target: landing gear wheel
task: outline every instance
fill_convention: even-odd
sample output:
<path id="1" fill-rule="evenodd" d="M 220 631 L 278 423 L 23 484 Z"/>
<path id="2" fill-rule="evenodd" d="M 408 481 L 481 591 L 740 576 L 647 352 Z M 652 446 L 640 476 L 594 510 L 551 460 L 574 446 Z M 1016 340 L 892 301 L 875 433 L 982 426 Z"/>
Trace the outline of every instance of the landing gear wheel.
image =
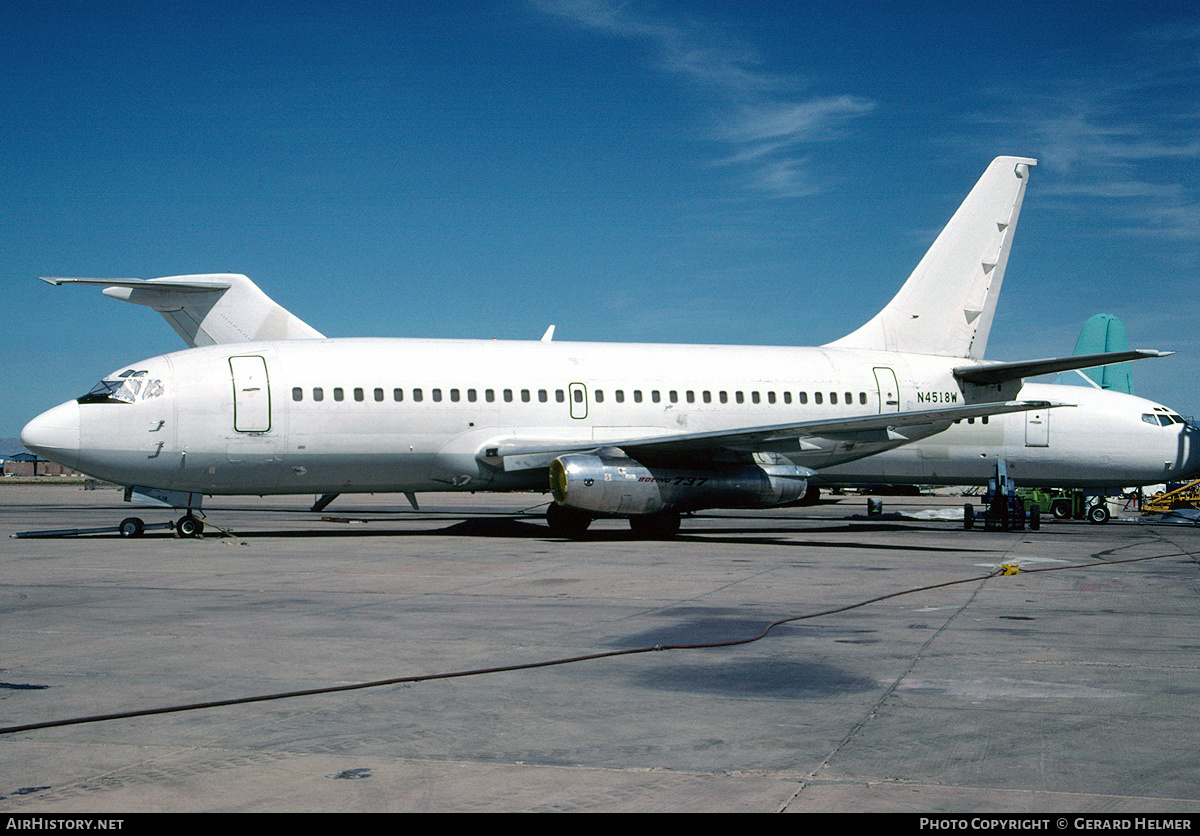
<path id="1" fill-rule="evenodd" d="M 203 522 L 191 514 L 187 514 L 179 519 L 176 524 L 176 529 L 181 537 L 199 537 L 205 528 Z"/>
<path id="2" fill-rule="evenodd" d="M 807 486 L 804 496 L 795 503 L 801 506 L 812 506 L 817 504 L 820 500 L 820 488 L 811 484 Z"/>
<path id="3" fill-rule="evenodd" d="M 547 508 L 546 515 L 547 523 L 553 536 L 569 539 L 583 539 L 593 517 L 587 513 L 552 502 Z"/>
<path id="4" fill-rule="evenodd" d="M 630 526 L 635 536 L 641 539 L 671 539 L 677 535 L 680 527 L 680 515 L 675 512 L 664 511 L 652 514 L 633 516 L 629 518 Z"/>
<path id="5" fill-rule="evenodd" d="M 964 503 L 964 529 L 971 530 L 975 524 L 975 514 L 973 504 L 969 503 Z"/>
<path id="6" fill-rule="evenodd" d="M 1070 499 L 1056 499 L 1052 501 L 1050 509 L 1052 516 L 1056 519 L 1061 520 L 1070 518 L 1072 511 Z"/>
<path id="7" fill-rule="evenodd" d="M 126 538 L 141 537 L 144 533 L 144 523 L 140 518 L 134 517 L 123 519 L 119 526 L 119 532 L 121 536 Z"/>
<path id="8" fill-rule="evenodd" d="M 1087 513 L 1087 518 L 1090 523 L 1097 524 L 1106 524 L 1110 517 L 1110 513 L 1107 507 L 1104 503 L 1100 503 L 1091 507 Z"/>

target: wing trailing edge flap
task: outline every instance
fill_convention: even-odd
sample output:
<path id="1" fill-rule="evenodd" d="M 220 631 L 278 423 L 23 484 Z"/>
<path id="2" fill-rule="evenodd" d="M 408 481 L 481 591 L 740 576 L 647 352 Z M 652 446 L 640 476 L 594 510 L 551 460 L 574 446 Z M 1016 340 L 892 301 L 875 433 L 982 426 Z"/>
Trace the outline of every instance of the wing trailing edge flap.
<path id="1" fill-rule="evenodd" d="M 1140 349 L 1134 350 L 1024 361 L 988 363 L 957 367 L 952 371 L 956 378 L 970 383 L 982 385 L 993 385 L 1035 376 L 1079 369 L 1090 368 L 1134 360 L 1169 356 L 1175 352 Z"/>
<path id="2" fill-rule="evenodd" d="M 910 440 L 902 434 L 903 428 L 951 423 L 964 419 L 1065 406 L 1047 401 L 1006 401 L 927 410 L 879 414 L 726 430 L 613 440 L 600 443 L 593 441 L 574 443 L 547 440 L 512 438 L 486 444 L 478 454 L 481 460 L 508 472 L 544 468 L 559 455 L 611 447 L 619 448 L 632 457 L 687 457 L 714 453 L 751 454 L 767 451 L 785 444 L 793 447 L 818 449 L 808 439 L 867 442 L 898 441 L 905 443 Z"/>

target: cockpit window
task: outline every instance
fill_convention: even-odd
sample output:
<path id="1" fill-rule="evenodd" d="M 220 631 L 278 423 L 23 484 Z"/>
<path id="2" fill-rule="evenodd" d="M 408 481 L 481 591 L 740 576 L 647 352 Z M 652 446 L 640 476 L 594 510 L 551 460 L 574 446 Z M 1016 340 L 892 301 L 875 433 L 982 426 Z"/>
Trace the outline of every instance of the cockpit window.
<path id="1" fill-rule="evenodd" d="M 1142 421 L 1152 425 L 1169 426 L 1177 421 L 1173 420 L 1178 417 L 1166 414 L 1152 413 L 1143 413 L 1141 416 Z M 1185 423 L 1182 418 L 1178 418 L 1178 423 Z"/>
<path id="2" fill-rule="evenodd" d="M 139 400 L 146 400 L 162 396 L 164 392 L 163 382 L 159 379 L 149 378 L 147 370 L 126 370 L 114 376 L 104 378 L 85 395 L 78 399 L 78 403 L 133 403 Z"/>

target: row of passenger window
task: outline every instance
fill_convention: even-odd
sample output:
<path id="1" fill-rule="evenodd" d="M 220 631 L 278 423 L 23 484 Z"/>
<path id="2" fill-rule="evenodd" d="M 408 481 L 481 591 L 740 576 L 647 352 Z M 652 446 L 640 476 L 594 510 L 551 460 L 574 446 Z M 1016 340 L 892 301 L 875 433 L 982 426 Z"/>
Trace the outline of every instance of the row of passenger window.
<path id="1" fill-rule="evenodd" d="M 684 402 L 691 404 L 698 401 L 707 404 L 715 402 L 723 404 L 731 402 L 730 392 L 723 390 L 714 391 L 706 390 L 686 390 L 682 393 Z M 793 392 L 787 391 L 778 394 L 774 391 L 763 393 L 752 391 L 748 393 L 748 401 L 753 404 L 793 403 Z M 519 397 L 521 402 L 528 403 L 534 401 L 534 391 L 527 389 L 504 389 L 499 393 L 503 402 L 512 403 Z M 648 390 L 649 403 L 665 402 L 678 403 L 681 399 L 679 390 Z M 848 391 L 843 393 L 828 392 L 828 403 L 835 405 L 840 401 L 848 406 L 855 403 L 854 393 Z M 426 391 L 422 388 L 413 388 L 407 391 L 410 401 L 419 402 L 425 401 Z M 449 402 L 464 401 L 464 390 L 452 388 L 447 391 Z M 311 401 L 323 402 L 326 396 L 324 387 L 314 387 L 311 391 Z M 357 387 L 351 390 L 353 401 L 364 402 L 367 396 L 365 388 Z M 331 391 L 333 401 L 346 401 L 346 389 L 335 386 Z M 441 403 L 444 398 L 443 388 L 433 388 L 428 391 L 430 400 Z M 292 401 L 300 402 L 305 400 L 305 388 L 295 386 L 292 390 Z M 397 402 L 405 401 L 405 389 L 393 387 L 390 400 Z M 372 399 L 377 402 L 386 401 L 386 389 L 377 387 L 372 390 Z M 585 392 L 581 387 L 570 390 L 571 400 L 582 404 Z M 473 403 L 479 400 L 478 390 L 469 387 L 465 392 L 465 401 Z M 542 404 L 550 401 L 550 390 L 537 389 L 536 400 Z M 595 404 L 604 403 L 606 398 L 604 389 L 593 389 L 592 393 Z M 635 389 L 630 392 L 632 402 L 641 404 L 645 400 L 643 390 Z M 483 401 L 489 403 L 497 401 L 497 392 L 493 389 L 484 389 Z M 623 404 L 626 400 L 625 389 L 612 390 L 612 400 Z M 565 403 L 568 393 L 562 389 L 555 389 L 553 395 L 555 403 Z M 732 402 L 742 404 L 747 402 L 747 392 L 733 391 Z M 795 399 L 800 404 L 809 404 L 809 393 L 803 391 L 796 394 Z M 813 392 L 812 399 L 815 404 L 825 404 L 825 393 Z M 867 392 L 858 392 L 858 405 L 868 405 Z"/>

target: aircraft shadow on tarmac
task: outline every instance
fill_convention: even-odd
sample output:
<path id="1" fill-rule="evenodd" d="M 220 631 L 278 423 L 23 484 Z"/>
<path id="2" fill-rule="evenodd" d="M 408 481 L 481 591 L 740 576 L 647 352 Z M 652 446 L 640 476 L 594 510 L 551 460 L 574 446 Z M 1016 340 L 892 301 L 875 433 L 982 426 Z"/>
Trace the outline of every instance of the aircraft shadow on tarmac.
<path id="1" fill-rule="evenodd" d="M 639 673 L 636 678 L 639 685 L 648 688 L 693 694 L 702 693 L 734 697 L 747 696 L 799 699 L 826 698 L 841 695 L 879 691 L 879 683 L 873 679 L 856 675 L 839 667 L 825 663 L 773 658 L 769 659 L 750 659 L 714 664 L 675 665 L 666 664 Z"/>
<path id="2" fill-rule="evenodd" d="M 240 530 L 236 523 L 215 514 L 208 520 L 217 525 L 206 528 L 204 538 L 226 536 L 221 529 L 228 529 L 229 535 L 243 539 L 286 538 L 430 537 L 435 536 L 563 540 L 552 535 L 540 517 L 482 516 L 456 520 L 446 525 L 446 517 L 424 517 L 419 520 L 432 524 L 427 528 L 396 528 L 396 517 L 342 517 L 328 521 L 328 528 L 283 528 Z M 868 548 L 876 550 L 938 552 L 993 552 L 991 548 L 971 548 L 872 542 L 864 540 L 800 540 L 795 537 L 806 533 L 823 535 L 853 533 L 862 535 L 889 532 L 945 531 L 945 527 L 935 527 L 915 521 L 911 524 L 871 523 L 836 525 L 812 525 L 807 521 L 766 525 L 754 522 L 741 527 L 735 524 L 689 529 L 685 526 L 673 540 L 677 542 L 775 545 L 836 548 Z M 584 542 L 625 542 L 641 539 L 632 531 L 622 528 L 595 528 L 586 533 Z M 147 533 L 145 539 L 175 537 L 171 532 Z M 405 522 L 417 521 L 410 517 Z"/>

